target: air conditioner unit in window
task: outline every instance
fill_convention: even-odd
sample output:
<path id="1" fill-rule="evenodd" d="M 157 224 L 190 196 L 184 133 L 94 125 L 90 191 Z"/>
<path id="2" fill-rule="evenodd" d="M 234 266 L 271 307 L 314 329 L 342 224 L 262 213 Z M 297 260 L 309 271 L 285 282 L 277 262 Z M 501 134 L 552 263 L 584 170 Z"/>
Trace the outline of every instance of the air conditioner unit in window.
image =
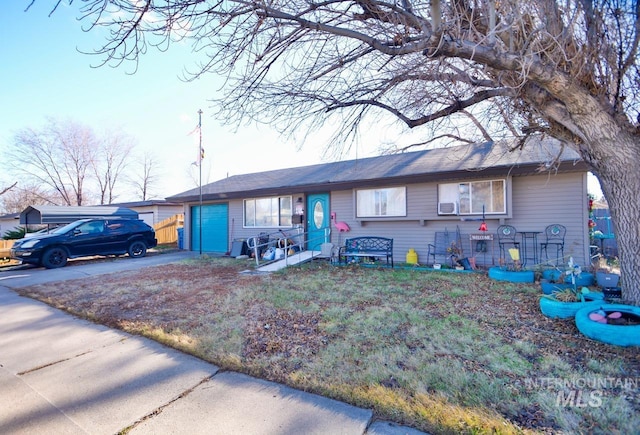
<path id="1" fill-rule="evenodd" d="M 438 206 L 438 214 L 441 215 L 456 215 L 458 214 L 458 210 L 457 203 L 455 202 L 447 202 L 443 203 L 439 203 Z"/>

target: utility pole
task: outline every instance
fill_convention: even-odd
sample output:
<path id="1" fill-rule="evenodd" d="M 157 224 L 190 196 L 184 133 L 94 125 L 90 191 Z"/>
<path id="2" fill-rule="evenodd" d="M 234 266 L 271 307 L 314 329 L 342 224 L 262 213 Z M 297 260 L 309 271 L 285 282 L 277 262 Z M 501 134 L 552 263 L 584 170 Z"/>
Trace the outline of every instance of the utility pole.
<path id="1" fill-rule="evenodd" d="M 199 148 L 198 152 L 199 158 L 199 218 L 199 255 L 202 256 L 202 248 L 203 244 L 202 235 L 202 209 L 203 205 L 202 192 L 202 162 L 203 158 L 202 139 L 201 118 L 203 113 L 201 109 L 198 110 L 199 120 L 198 126 L 199 136 Z"/>

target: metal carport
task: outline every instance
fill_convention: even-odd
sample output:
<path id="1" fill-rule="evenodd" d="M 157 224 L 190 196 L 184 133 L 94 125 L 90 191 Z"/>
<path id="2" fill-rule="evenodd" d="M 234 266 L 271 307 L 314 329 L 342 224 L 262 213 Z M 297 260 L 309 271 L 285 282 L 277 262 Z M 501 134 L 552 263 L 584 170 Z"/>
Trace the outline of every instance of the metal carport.
<path id="1" fill-rule="evenodd" d="M 91 218 L 115 218 L 138 219 L 138 213 L 128 208 L 113 206 L 59 206 L 37 205 L 35 206 L 30 206 L 20 213 L 20 224 L 26 225 L 51 224 L 66 224 L 80 219 Z"/>

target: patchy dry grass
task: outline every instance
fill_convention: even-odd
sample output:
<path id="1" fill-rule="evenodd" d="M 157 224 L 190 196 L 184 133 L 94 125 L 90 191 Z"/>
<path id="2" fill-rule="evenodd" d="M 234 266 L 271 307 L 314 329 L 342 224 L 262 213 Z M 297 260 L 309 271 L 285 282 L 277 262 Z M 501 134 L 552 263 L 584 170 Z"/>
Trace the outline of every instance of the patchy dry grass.
<path id="1" fill-rule="evenodd" d="M 634 433 L 640 425 L 640 357 L 637 349 L 624 349 L 593 342 L 581 336 L 571 321 L 550 320 L 541 315 L 538 306 L 539 291 L 537 287 L 491 281 L 483 275 L 330 266 L 323 263 L 313 263 L 267 276 L 241 275 L 237 272 L 247 268 L 247 262 L 225 258 L 203 258 L 182 263 L 104 276 L 97 280 L 82 280 L 24 288 L 21 292 L 83 317 L 153 339 L 195 355 L 227 369 L 236 370 L 373 409 L 378 416 L 433 433 L 555 433 L 559 432 Z M 594 387 L 591 383 L 604 379 L 631 381 Z M 580 400 L 566 400 L 573 395 L 580 394 Z"/>

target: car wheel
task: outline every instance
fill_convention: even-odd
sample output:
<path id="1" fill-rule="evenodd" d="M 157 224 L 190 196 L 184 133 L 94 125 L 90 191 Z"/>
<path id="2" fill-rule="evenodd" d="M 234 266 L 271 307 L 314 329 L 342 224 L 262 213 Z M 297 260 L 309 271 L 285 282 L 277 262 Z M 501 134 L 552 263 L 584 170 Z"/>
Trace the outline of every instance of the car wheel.
<path id="1" fill-rule="evenodd" d="M 128 253 L 130 257 L 135 258 L 144 257 L 146 254 L 147 248 L 146 243 L 140 240 L 136 240 L 131 243 L 128 250 Z"/>
<path id="2" fill-rule="evenodd" d="M 54 247 L 49 249 L 44 252 L 42 259 L 42 264 L 45 268 L 50 269 L 64 267 L 67 263 L 68 258 L 67 253 L 63 248 L 58 247 Z"/>

